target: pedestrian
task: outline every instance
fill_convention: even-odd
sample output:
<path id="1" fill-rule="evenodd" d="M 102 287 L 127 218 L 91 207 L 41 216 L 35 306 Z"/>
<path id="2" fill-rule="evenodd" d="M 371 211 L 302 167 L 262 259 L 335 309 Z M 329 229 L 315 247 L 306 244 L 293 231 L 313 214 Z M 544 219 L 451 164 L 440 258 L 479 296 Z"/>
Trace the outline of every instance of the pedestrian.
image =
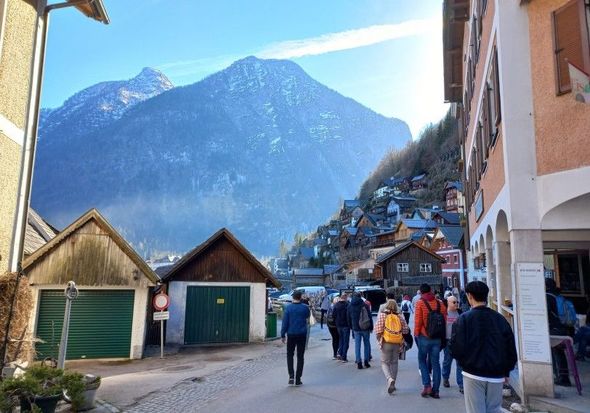
<path id="1" fill-rule="evenodd" d="M 415 339 L 418 349 L 418 358 L 423 387 L 421 394 L 422 397 L 431 397 L 436 399 L 440 399 L 439 392 L 441 377 L 440 354 L 446 333 L 446 308 L 440 300 L 436 299 L 429 284 L 422 284 L 420 287 L 421 297 L 416 304 L 415 309 L 415 330 L 414 328 Z M 429 372 L 430 367 L 432 370 L 432 384 Z"/>
<path id="2" fill-rule="evenodd" d="M 378 314 L 375 326 L 375 334 L 381 350 L 381 366 L 387 382 L 387 393 L 392 394 L 395 390 L 395 383 L 397 378 L 398 368 L 398 361 L 400 358 L 400 353 L 404 345 L 404 339 L 403 335 L 409 333 L 409 329 L 405 320 L 399 313 L 399 309 L 396 301 L 392 299 L 387 301 L 383 310 Z"/>
<path id="3" fill-rule="evenodd" d="M 334 306 L 333 312 L 334 316 L 334 320 L 339 336 L 339 343 L 338 356 L 341 362 L 348 363 L 347 355 L 350 337 L 350 330 L 347 313 L 349 304 L 348 301 L 348 295 L 344 292 L 340 297 L 338 302 Z"/>
<path id="4" fill-rule="evenodd" d="M 421 297 L 421 293 L 419 289 L 416 294 L 412 299 L 412 305 L 415 310 L 416 307 L 416 303 L 417 305 L 418 299 L 419 301 Z"/>
<path id="5" fill-rule="evenodd" d="M 324 294 L 321 301 L 320 309 L 321 313 L 320 322 L 320 328 L 323 329 L 324 317 L 328 311 L 331 305 L 330 299 L 328 295 Z"/>
<path id="6" fill-rule="evenodd" d="M 462 312 L 460 308 L 458 308 L 458 299 L 452 295 L 446 301 L 447 308 L 446 329 L 446 338 L 449 342 L 451 338 L 452 328 L 453 324 L 455 323 Z M 443 359 L 442 369 L 443 387 L 449 388 L 450 384 L 449 380 L 453 358 L 450 351 L 450 346 L 446 345 L 443 351 L 444 356 Z M 455 361 L 456 375 L 456 381 L 460 392 L 463 393 L 463 381 L 462 370 L 459 364 Z"/>
<path id="7" fill-rule="evenodd" d="M 414 312 L 413 306 L 409 296 L 407 294 L 403 296 L 403 299 L 401 303 L 401 310 L 405 319 L 407 325 L 408 322 L 409 324 L 410 314 Z"/>
<path id="8" fill-rule="evenodd" d="M 304 364 L 304 356 L 306 341 L 308 330 L 308 320 L 310 316 L 310 310 L 308 306 L 302 303 L 302 292 L 296 290 L 292 296 L 293 300 L 291 304 L 286 307 L 283 315 L 281 331 L 281 339 L 283 343 L 287 342 L 287 363 L 289 378 L 288 384 L 299 386 L 303 384 L 301 380 Z M 294 354 L 296 350 L 297 356 L 297 363 L 296 370 L 294 373 Z"/>
<path id="9" fill-rule="evenodd" d="M 335 297 L 332 304 L 330 306 L 327 313 L 327 317 L 326 324 L 332 338 L 333 360 L 338 360 L 339 340 L 339 336 L 338 329 L 335 322 L 334 313 L 334 307 L 339 301 L 338 297 Z"/>
<path id="10" fill-rule="evenodd" d="M 463 370 L 465 404 L 467 413 L 500 413 L 502 409 L 502 395 L 503 385 L 517 361 L 517 356 L 513 332 L 509 324 L 501 314 L 487 307 L 487 300 L 489 289 L 486 284 L 480 281 L 472 281 L 466 285 L 466 293 L 471 306 L 471 310 L 462 314 L 453 326 L 450 347 L 451 354 Z"/>
<path id="11" fill-rule="evenodd" d="M 352 330 L 355 341 L 355 359 L 358 369 L 369 368 L 370 366 L 369 360 L 371 355 L 370 342 L 370 333 L 373 329 L 373 322 L 370 310 L 362 299 L 360 292 L 354 292 L 348 310 L 348 321 L 349 325 Z M 361 342 L 364 349 L 364 365 L 361 356 Z"/>
<path id="12" fill-rule="evenodd" d="M 396 291 L 395 287 L 388 287 L 386 291 L 386 302 L 381 305 L 379 309 L 379 313 L 383 312 L 385 308 L 387 305 L 388 301 L 393 300 L 395 301 Z"/>
<path id="13" fill-rule="evenodd" d="M 464 290 L 461 290 L 459 297 L 460 297 L 460 300 L 462 312 L 464 312 L 469 311 L 470 307 L 469 302 L 467 298 L 467 296 Z"/>
<path id="14" fill-rule="evenodd" d="M 585 325 L 580 327 L 575 336 L 574 340 L 578 345 L 576 356 L 576 360 L 581 361 L 586 361 L 587 347 L 590 342 L 590 308 L 586 315 Z"/>

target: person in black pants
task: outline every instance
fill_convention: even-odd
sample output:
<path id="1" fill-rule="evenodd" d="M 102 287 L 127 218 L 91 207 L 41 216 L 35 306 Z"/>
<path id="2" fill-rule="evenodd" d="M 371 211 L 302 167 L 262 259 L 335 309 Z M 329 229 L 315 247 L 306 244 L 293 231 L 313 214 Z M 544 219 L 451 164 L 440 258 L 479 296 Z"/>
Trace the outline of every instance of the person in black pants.
<path id="1" fill-rule="evenodd" d="M 299 386 L 303 384 L 301 380 L 304 363 L 304 355 L 308 329 L 307 328 L 308 320 L 310 316 L 310 311 L 309 307 L 301 302 L 302 295 L 301 291 L 295 291 L 292 296 L 293 298 L 292 304 L 288 305 L 284 312 L 281 331 L 281 339 L 283 343 L 287 342 L 287 363 L 289 378 L 288 384 Z M 294 371 L 294 355 L 296 350 L 297 356 L 297 362 L 296 371 Z"/>
<path id="2" fill-rule="evenodd" d="M 335 360 L 339 359 L 338 351 L 339 349 L 339 335 L 337 326 L 336 326 L 333 312 L 334 306 L 339 300 L 339 298 L 335 297 L 327 312 L 327 321 L 326 323 L 332 339 L 333 359 Z"/>

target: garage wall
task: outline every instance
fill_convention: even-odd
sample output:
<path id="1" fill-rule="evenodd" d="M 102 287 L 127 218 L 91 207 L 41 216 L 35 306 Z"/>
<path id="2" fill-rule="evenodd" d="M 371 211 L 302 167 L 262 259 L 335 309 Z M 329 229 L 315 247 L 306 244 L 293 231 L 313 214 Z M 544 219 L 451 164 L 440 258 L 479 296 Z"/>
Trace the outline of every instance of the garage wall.
<path id="1" fill-rule="evenodd" d="M 134 302 L 132 330 L 130 354 L 130 358 L 135 359 L 142 359 L 145 336 L 145 325 L 148 296 L 148 288 L 112 287 L 94 287 L 76 286 L 82 290 L 129 290 L 133 289 L 135 294 Z M 40 299 L 40 291 L 44 289 L 55 290 L 62 290 L 66 287 L 62 285 L 32 285 L 33 305 L 34 310 L 31 314 L 31 318 L 29 324 L 29 331 L 37 332 L 37 315 L 39 311 Z M 108 307 L 104 310 L 108 311 Z"/>
<path id="2" fill-rule="evenodd" d="M 187 287 L 191 286 L 246 287 L 250 287 L 250 315 L 249 338 L 249 342 L 261 342 L 265 340 L 266 330 L 265 318 L 266 286 L 264 283 L 228 283 L 218 282 L 214 283 L 198 282 L 173 281 L 169 283 L 168 293 L 170 297 L 170 318 L 167 323 L 166 334 L 166 344 L 184 345 L 184 336 L 186 305 Z"/>

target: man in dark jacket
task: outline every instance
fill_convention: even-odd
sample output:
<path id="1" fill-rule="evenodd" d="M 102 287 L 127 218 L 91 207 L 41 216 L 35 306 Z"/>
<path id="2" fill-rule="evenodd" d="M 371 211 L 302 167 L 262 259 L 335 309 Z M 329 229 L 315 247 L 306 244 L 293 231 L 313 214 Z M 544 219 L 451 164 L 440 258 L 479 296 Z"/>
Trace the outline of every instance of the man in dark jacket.
<path id="1" fill-rule="evenodd" d="M 369 368 L 370 366 L 369 361 L 371 353 L 370 342 L 370 332 L 373 328 L 373 323 L 371 313 L 364 301 L 363 301 L 359 292 L 354 292 L 351 302 L 348 308 L 348 323 L 354 334 L 355 342 L 355 359 L 358 369 L 363 369 L 363 361 L 361 358 L 361 340 L 364 348 L 364 367 Z M 361 317 L 368 318 L 368 324 L 364 326 L 360 325 Z"/>
<path id="2" fill-rule="evenodd" d="M 461 315 L 453 326 L 450 344 L 450 349 L 452 356 L 463 369 L 465 402 L 467 413 L 496 413 L 501 411 L 503 384 L 517 361 L 517 356 L 513 332 L 505 318 L 500 314 L 486 306 L 489 290 L 486 284 L 480 281 L 474 281 L 467 284 L 465 291 L 472 309 Z"/>
<path id="3" fill-rule="evenodd" d="M 287 306 L 283 315 L 281 331 L 281 338 L 283 343 L 287 342 L 287 360 L 289 379 L 289 385 L 302 385 L 301 379 L 304 365 L 304 355 L 308 330 L 307 326 L 310 315 L 310 311 L 309 307 L 301 302 L 302 295 L 301 291 L 296 290 L 292 296 L 293 300 L 291 304 Z M 294 357 L 295 349 L 297 349 L 297 363 L 296 372 L 294 372 Z M 287 341 L 284 337 L 287 336 Z"/>
<path id="4" fill-rule="evenodd" d="M 349 304 L 347 300 L 349 296 L 345 293 L 340 295 L 340 299 L 334 306 L 333 312 L 334 322 L 338 331 L 339 337 L 339 347 L 337 356 L 341 362 L 347 362 L 347 354 L 349 346 L 350 332 L 350 327 L 349 327 L 347 311 Z"/>

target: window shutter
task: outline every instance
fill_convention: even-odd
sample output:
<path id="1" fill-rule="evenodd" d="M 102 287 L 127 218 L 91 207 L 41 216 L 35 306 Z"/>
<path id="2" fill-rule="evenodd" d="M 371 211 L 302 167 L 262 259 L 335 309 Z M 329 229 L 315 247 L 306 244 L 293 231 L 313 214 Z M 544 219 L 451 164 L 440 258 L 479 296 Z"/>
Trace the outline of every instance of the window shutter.
<path id="1" fill-rule="evenodd" d="M 498 58 L 497 49 L 494 49 L 493 58 L 493 78 L 494 90 L 495 112 L 495 117 L 494 121 L 497 128 L 501 121 L 501 109 L 500 94 L 499 71 Z"/>
<path id="2" fill-rule="evenodd" d="M 557 10 L 553 13 L 554 37 L 554 42 L 556 61 L 557 88 L 558 94 L 569 92 L 571 89 L 567 60 L 583 69 L 588 58 L 583 55 L 589 51 L 584 51 L 584 45 L 583 30 L 587 30 L 581 22 L 585 21 L 584 0 L 572 0 L 564 6 Z"/>

